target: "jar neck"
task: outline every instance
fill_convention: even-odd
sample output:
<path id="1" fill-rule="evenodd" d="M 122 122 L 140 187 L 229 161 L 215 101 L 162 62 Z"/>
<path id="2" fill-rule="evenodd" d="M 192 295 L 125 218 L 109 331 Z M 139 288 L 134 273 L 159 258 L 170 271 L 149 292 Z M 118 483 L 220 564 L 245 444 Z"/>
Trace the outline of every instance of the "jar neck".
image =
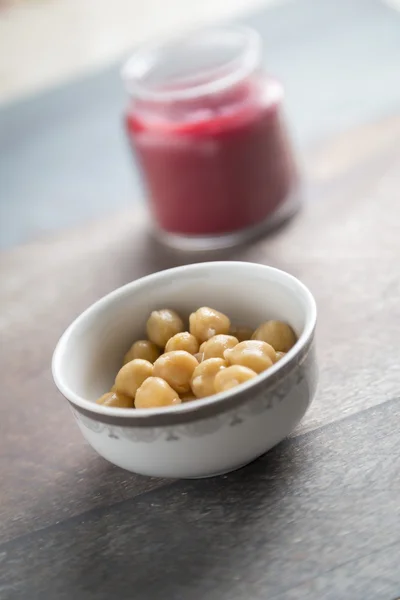
<path id="1" fill-rule="evenodd" d="M 161 122 L 180 123 L 195 121 L 206 121 L 219 115 L 226 115 L 232 112 L 236 112 L 247 105 L 254 103 L 259 96 L 260 86 L 255 74 L 229 88 L 216 93 L 195 98 L 165 101 L 147 100 L 140 98 L 132 99 L 132 107 L 137 116 L 144 121 L 149 120 L 155 125 L 157 121 Z"/>

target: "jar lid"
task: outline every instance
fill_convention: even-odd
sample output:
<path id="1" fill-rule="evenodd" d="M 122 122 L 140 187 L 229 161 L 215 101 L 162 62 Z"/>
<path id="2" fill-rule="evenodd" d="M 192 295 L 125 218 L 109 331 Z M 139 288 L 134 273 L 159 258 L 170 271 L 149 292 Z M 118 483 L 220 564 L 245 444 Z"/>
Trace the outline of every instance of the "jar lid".
<path id="1" fill-rule="evenodd" d="M 262 44 L 260 36 L 254 29 L 238 26 L 231 26 L 220 28 L 210 28 L 202 29 L 177 37 L 144 45 L 127 60 L 120 72 L 128 93 L 143 100 L 162 102 L 193 99 L 223 91 L 240 82 L 257 69 L 261 61 Z"/>

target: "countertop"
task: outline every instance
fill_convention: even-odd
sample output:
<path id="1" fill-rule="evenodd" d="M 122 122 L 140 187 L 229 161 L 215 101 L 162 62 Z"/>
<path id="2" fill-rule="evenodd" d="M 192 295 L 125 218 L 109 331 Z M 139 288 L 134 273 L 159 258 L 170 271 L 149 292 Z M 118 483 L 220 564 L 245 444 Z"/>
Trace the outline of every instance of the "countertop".
<path id="1" fill-rule="evenodd" d="M 343 126 L 319 126 L 320 135 L 302 146 L 306 181 L 304 208 L 288 225 L 267 238 L 217 258 L 255 261 L 285 269 L 304 281 L 314 293 L 318 307 L 317 349 L 320 368 L 319 391 L 307 415 L 289 438 L 254 463 L 226 476 L 196 481 L 168 481 L 142 477 L 121 470 L 102 460 L 84 441 L 65 402 L 52 383 L 50 364 L 53 349 L 64 328 L 89 304 L 116 287 L 150 272 L 204 258 L 165 252 L 152 241 L 140 200 L 131 206 L 122 200 L 95 217 L 82 185 L 58 164 L 58 188 L 75 196 L 75 206 L 82 205 L 81 213 L 53 210 L 47 235 L 27 236 L 24 227 L 29 219 L 18 221 L 18 214 L 35 208 L 21 200 L 8 224 L 14 228 L 0 255 L 0 381 L 0 600 L 162 600 L 378 600 L 395 600 L 400 594 L 399 422 L 400 418 L 400 233 L 400 114 L 398 108 L 381 104 L 378 112 L 349 119 Z M 56 179 L 52 172 L 47 186 L 41 169 L 43 201 L 34 206 L 45 214 Z M 69 100 L 73 132 L 78 101 L 74 91 L 68 88 L 53 93 Z M 72 135 L 67 126 L 57 129 L 58 148 Z M 111 184 L 118 179 L 119 166 L 113 166 Z M 103 151 L 92 137 L 91 149 Z"/>
<path id="2" fill-rule="evenodd" d="M 283 230 L 236 253 L 230 257 L 276 265 L 301 278 L 314 292 L 319 307 L 318 348 L 320 371 L 319 393 L 300 426 L 289 439 L 251 465 L 227 476 L 208 480 L 172 482 L 135 476 L 107 464 L 84 442 L 63 399 L 57 393 L 50 375 L 51 352 L 63 328 L 87 305 L 111 289 L 141 275 L 182 262 L 178 256 L 160 252 L 147 235 L 146 220 L 132 211 L 0 254 L 1 281 L 1 335 L 4 345 L 0 370 L 3 391 L 0 407 L 1 439 L 1 557 L 0 596 L 3 600 L 140 598 L 145 599 L 306 599 L 359 600 L 394 599 L 400 590 L 400 531 L 398 422 L 400 417 L 398 348 L 400 344 L 400 295 L 398 191 L 400 184 L 400 117 L 392 117 L 330 141 L 309 157 L 309 199 L 301 213 Z"/>

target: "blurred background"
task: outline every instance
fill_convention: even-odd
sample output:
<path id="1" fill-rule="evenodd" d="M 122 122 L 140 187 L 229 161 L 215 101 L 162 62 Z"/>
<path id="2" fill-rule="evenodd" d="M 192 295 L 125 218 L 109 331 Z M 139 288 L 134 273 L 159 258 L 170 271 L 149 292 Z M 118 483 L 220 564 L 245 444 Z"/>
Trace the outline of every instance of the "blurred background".
<path id="1" fill-rule="evenodd" d="M 287 93 L 287 110 L 297 145 L 303 150 L 334 134 L 393 113 L 400 104 L 400 0 L 214 0 L 112 0 L 0 0 L 0 246 L 4 248 L 36 239 L 46 233 L 69 227 L 142 202 L 142 190 L 124 138 L 121 120 L 125 97 L 119 77 L 119 68 L 124 57 L 139 43 L 162 33 L 173 32 L 206 23 L 231 20 L 251 25 L 260 31 L 264 39 L 266 68 L 285 82 Z"/>

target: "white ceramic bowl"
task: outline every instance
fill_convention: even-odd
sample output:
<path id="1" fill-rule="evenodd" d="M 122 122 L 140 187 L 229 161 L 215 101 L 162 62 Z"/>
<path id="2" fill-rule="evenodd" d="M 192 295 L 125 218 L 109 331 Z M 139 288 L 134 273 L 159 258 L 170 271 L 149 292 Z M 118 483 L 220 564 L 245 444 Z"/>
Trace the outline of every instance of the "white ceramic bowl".
<path id="1" fill-rule="evenodd" d="M 55 384 L 69 402 L 76 420 L 85 438 L 100 455 L 116 465 L 131 471 L 151 476 L 180 478 L 213 476 L 236 469 L 260 456 L 287 436 L 305 414 L 315 393 L 317 381 L 317 368 L 313 342 L 316 322 L 316 306 L 312 295 L 302 283 L 287 273 L 259 264 L 240 262 L 213 262 L 184 266 L 153 274 L 119 288 L 92 305 L 72 323 L 61 338 L 54 353 L 52 367 Z M 267 319 L 277 319 L 289 322 L 299 336 L 298 341 L 286 356 L 264 373 L 233 391 L 163 409 L 120 409 L 97 405 L 94 401 L 111 387 L 124 355 L 134 340 L 143 338 L 146 320 L 152 310 L 167 307 L 174 308 L 184 316 L 203 305 L 210 306 L 228 314 L 233 323 L 255 327 Z"/>

